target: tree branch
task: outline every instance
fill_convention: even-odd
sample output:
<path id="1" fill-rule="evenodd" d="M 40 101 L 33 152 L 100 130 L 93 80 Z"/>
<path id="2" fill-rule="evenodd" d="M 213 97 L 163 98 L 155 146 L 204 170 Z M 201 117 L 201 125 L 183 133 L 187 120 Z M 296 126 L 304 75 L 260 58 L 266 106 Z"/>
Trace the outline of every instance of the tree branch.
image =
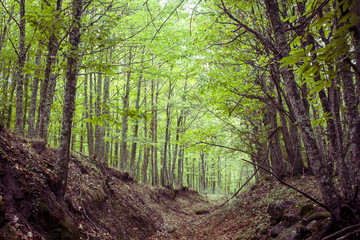
<path id="1" fill-rule="evenodd" d="M 162 24 L 158 30 L 156 32 L 154 36 L 151 41 L 152 42 L 155 38 L 156 36 L 168 20 L 173 14 L 182 4 L 185 0 L 182 0 L 177 6 L 170 14 L 167 18 Z"/>
<path id="2" fill-rule="evenodd" d="M 255 166 L 262 169 L 267 172 L 273 176 L 282 184 L 292 189 L 301 194 L 307 198 L 314 202 L 328 211 L 329 211 L 329 208 L 324 204 L 312 197 L 306 193 L 287 183 L 281 179 L 281 177 L 272 172 L 270 166 L 270 170 L 269 170 L 262 166 L 258 164 L 252 162 L 248 160 L 242 158 L 242 160 Z M 239 149 L 228 147 L 210 143 L 203 142 L 199 142 L 201 143 L 209 145 L 214 146 L 225 148 L 241 152 L 245 153 L 247 152 Z"/>

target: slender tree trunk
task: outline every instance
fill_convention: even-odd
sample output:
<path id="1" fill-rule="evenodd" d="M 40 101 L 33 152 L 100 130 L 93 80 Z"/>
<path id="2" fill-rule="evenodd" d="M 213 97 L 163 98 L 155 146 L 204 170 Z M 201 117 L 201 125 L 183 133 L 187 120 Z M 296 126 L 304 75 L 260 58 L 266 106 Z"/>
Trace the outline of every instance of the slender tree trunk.
<path id="1" fill-rule="evenodd" d="M 25 129 L 27 121 L 27 113 L 29 105 L 29 98 L 28 94 L 29 90 L 29 74 L 25 74 L 27 75 L 24 75 L 24 88 L 23 99 L 24 97 L 23 104 L 23 112 L 22 123 L 23 129 Z M 29 54 L 28 57 L 27 61 L 29 64 Z"/>
<path id="2" fill-rule="evenodd" d="M 81 22 L 82 9 L 83 5 L 83 0 L 73 0 L 73 8 L 72 13 L 74 21 L 72 28 L 69 34 L 71 49 L 71 53 L 67 59 L 68 69 L 67 67 L 66 77 L 65 92 L 63 110 L 63 118 L 61 134 L 60 146 L 57 160 L 56 169 L 57 178 L 56 183 L 54 188 L 56 197 L 58 200 L 62 200 L 65 194 L 67 185 L 67 181 L 69 157 L 69 151 L 71 134 L 72 122 L 73 117 L 75 110 L 75 100 L 77 79 L 78 67 L 78 56 L 79 44 L 81 40 L 81 36 L 80 32 Z"/>
<path id="3" fill-rule="evenodd" d="M 102 133 L 103 131 L 103 126 L 101 126 L 97 124 L 95 127 L 95 147 L 96 159 L 98 163 L 102 163 L 103 162 L 104 154 L 104 141 Z M 94 73 L 94 83 L 96 83 L 95 90 L 96 88 L 95 116 L 98 118 L 102 115 L 101 106 L 102 88 L 103 86 L 102 79 L 102 72 L 99 71 L 97 75 L 97 80 L 95 80 L 96 73 L 95 75 Z"/>
<path id="4" fill-rule="evenodd" d="M 149 161 L 150 153 L 150 147 L 145 144 L 144 149 L 144 159 L 142 167 L 142 173 L 141 182 L 144 183 L 148 183 L 148 179 L 147 177 Z M 146 142 L 146 143 L 152 140 L 148 138 L 147 119 L 147 118 L 144 118 L 144 138 Z M 147 82 L 145 79 L 144 84 L 144 100 L 145 110 L 147 113 Z"/>
<path id="5" fill-rule="evenodd" d="M 271 164 L 272 168 L 278 176 L 282 177 L 286 175 L 286 168 L 283 161 L 283 154 L 281 148 L 279 136 L 278 132 L 277 119 L 277 110 L 271 105 L 267 105 L 267 111 L 266 115 L 268 125 L 270 128 L 268 134 L 269 145 L 270 151 L 270 156 Z M 274 91 L 274 83 L 270 81 L 270 85 L 269 87 L 271 95 Z"/>
<path id="6" fill-rule="evenodd" d="M 220 156 L 218 156 L 217 169 L 217 194 L 220 194 L 222 191 L 222 185 L 221 170 L 221 160 Z"/>
<path id="7" fill-rule="evenodd" d="M 15 133 L 21 136 L 25 135 L 24 134 L 24 128 L 22 119 L 23 117 L 23 92 L 24 78 L 23 69 L 25 65 L 26 56 L 25 41 L 25 37 L 26 31 L 25 33 L 26 28 L 25 9 L 25 0 L 21 0 L 19 1 L 20 7 L 20 16 L 19 31 L 20 33 L 19 40 L 18 65 L 17 74 L 16 103 L 15 129 Z"/>
<path id="8" fill-rule="evenodd" d="M 103 154 L 102 163 L 106 166 L 108 166 L 109 154 L 109 141 L 104 141 L 105 134 L 107 134 L 109 140 L 109 124 L 105 122 L 101 132 L 101 136 L 103 144 Z M 110 78 L 109 76 L 105 76 L 104 81 L 104 86 L 103 88 L 104 90 L 103 102 L 106 106 L 109 102 L 110 86 Z M 110 114 L 109 108 L 105 108 L 103 111 L 103 114 L 111 115 Z M 110 62 L 112 57 L 112 52 L 113 50 L 111 48 L 110 53 Z"/>
<path id="9" fill-rule="evenodd" d="M 130 173 L 133 177 L 135 173 L 135 163 L 137 146 L 137 142 L 139 127 L 139 120 L 136 120 L 136 122 L 134 128 L 134 135 L 133 133 L 134 140 L 132 144 L 131 152 L 130 165 Z M 141 89 L 142 75 L 140 72 L 140 75 L 137 87 L 137 96 L 135 104 L 136 110 L 139 111 L 140 107 L 140 101 Z"/>
<path id="10" fill-rule="evenodd" d="M 184 145 L 181 145 L 180 152 L 179 150 L 178 165 L 178 179 L 177 184 L 180 188 L 181 187 L 183 186 L 183 182 L 184 164 L 185 148 Z"/>
<path id="11" fill-rule="evenodd" d="M 119 127 L 120 126 L 116 125 L 115 130 L 115 137 L 116 135 L 114 150 L 114 154 L 113 167 L 116 167 L 118 170 L 120 166 L 119 163 L 119 142 L 118 138 L 120 134 Z M 119 119 L 119 113 L 117 109 L 116 114 L 116 119 Z M 118 105 L 119 104 L 119 100 L 117 100 Z M 119 93 L 119 89 L 117 92 Z"/>
<path id="12" fill-rule="evenodd" d="M 3 74 L 3 83 L 2 102 L 4 103 L 8 103 L 1 106 L 2 108 L 1 116 L 0 121 L 2 124 L 6 124 L 5 123 L 6 118 L 5 117 L 8 110 L 8 104 L 9 106 L 11 102 L 9 102 L 8 97 L 8 92 L 11 91 L 9 88 L 10 70 L 9 69 L 6 73 L 6 69 L 4 69 Z M 9 66 L 11 62 L 12 61 L 9 61 Z"/>
<path id="13" fill-rule="evenodd" d="M 157 137 L 158 129 L 158 106 L 157 108 L 159 101 L 158 103 L 159 91 L 159 80 L 157 80 L 156 87 L 155 105 L 154 108 L 155 110 L 154 115 L 155 113 L 154 120 L 154 143 L 156 146 L 158 135 Z M 158 165 L 158 151 L 157 147 L 154 147 L 154 184 L 157 185 L 159 184 Z"/>
<path id="14" fill-rule="evenodd" d="M 183 117 L 181 113 L 177 120 L 176 135 L 175 139 L 174 148 L 173 158 L 171 172 L 171 182 L 174 183 L 175 181 L 175 168 L 177 160 L 178 150 L 179 145 L 180 129 Z"/>
<path id="15" fill-rule="evenodd" d="M 94 146 L 93 131 L 93 127 L 91 123 L 87 122 L 86 121 L 87 138 L 88 150 L 88 154 L 91 156 L 93 156 L 94 152 Z M 93 118 L 92 117 L 92 113 L 89 109 L 88 92 L 88 74 L 85 74 L 84 85 L 84 97 L 85 115 L 85 119 Z M 90 87 L 92 84 L 92 78 L 90 74 Z M 92 89 L 92 87 L 91 86 L 90 89 L 90 93 Z"/>
<path id="16" fill-rule="evenodd" d="M 155 92 L 155 85 L 154 80 L 151 80 L 151 115 L 150 130 L 150 134 L 151 142 L 152 144 L 150 148 L 151 150 L 150 156 L 151 166 L 151 184 L 154 185 L 155 185 L 155 175 L 154 158 L 155 146 L 154 148 L 155 138 L 155 116 L 156 118 L 155 111 L 155 101 L 154 103 L 155 96 L 154 98 Z"/>
<path id="17" fill-rule="evenodd" d="M 171 95 L 172 88 L 171 79 L 169 79 L 169 86 L 168 101 L 166 109 L 166 119 L 165 138 L 164 149 L 163 153 L 161 171 L 161 185 L 164 186 L 169 184 L 168 176 L 167 157 L 168 151 L 168 147 L 170 140 L 170 115 L 171 107 L 170 103 Z"/>
<path id="18" fill-rule="evenodd" d="M 35 117 L 37 104 L 37 100 L 38 90 L 40 79 L 39 77 L 40 71 L 39 67 L 41 62 L 42 50 L 39 48 L 36 56 L 35 63 L 38 67 L 35 72 L 35 76 L 33 81 L 31 97 L 29 112 L 28 119 L 28 133 L 27 137 L 30 138 L 34 138 L 35 136 L 35 131 L 34 127 L 35 123 Z"/>
<path id="19" fill-rule="evenodd" d="M 56 74 L 51 74 L 50 79 L 48 86 L 48 90 L 47 95 L 44 112 L 42 116 L 42 123 L 41 134 L 40 138 L 46 141 L 47 143 L 48 130 L 49 120 L 50 122 L 51 106 L 52 106 L 54 97 L 57 80 L 58 75 Z"/>
<path id="20" fill-rule="evenodd" d="M 201 177 L 202 175 L 201 180 L 201 188 L 200 188 L 202 192 L 205 192 L 206 190 L 206 170 L 205 155 L 203 151 L 203 149 L 200 154 L 201 160 Z"/>
<path id="21" fill-rule="evenodd" d="M 12 17 L 14 11 L 15 5 L 12 5 L 12 6 L 9 17 L 8 18 L 8 19 L 4 25 L 0 32 L 0 54 L 2 53 L 2 49 L 4 45 L 5 41 L 5 40 L 7 36 L 8 29 L 11 29 Z"/>
<path id="22" fill-rule="evenodd" d="M 127 139 L 128 127 L 128 116 L 129 115 L 125 114 L 122 117 L 122 132 L 121 136 L 122 136 L 121 140 L 120 151 L 120 167 L 121 171 L 125 171 L 127 169 L 128 159 Z M 127 71 L 126 77 L 125 94 L 123 98 L 123 108 L 125 111 L 129 110 L 130 89 L 131 72 L 132 52 L 132 45 L 129 50 L 128 68 Z"/>
<path id="23" fill-rule="evenodd" d="M 16 81 L 13 81 L 11 88 L 10 98 L 9 101 L 10 103 L 7 110 L 7 114 L 8 118 L 7 117 L 6 127 L 9 128 L 10 126 L 11 121 L 12 117 L 12 109 L 13 101 L 16 85 Z M 14 71 L 13 74 L 13 79 L 17 78 L 16 77 L 16 71 Z"/>
<path id="24" fill-rule="evenodd" d="M 53 25 L 53 29 L 48 42 L 48 51 L 45 70 L 44 79 L 41 84 L 39 109 L 37 125 L 36 126 L 36 130 L 38 137 L 46 141 L 47 133 L 47 128 L 51 107 L 53 96 L 53 92 L 55 88 L 56 84 L 56 77 L 52 74 L 52 69 L 55 62 L 59 47 L 57 38 L 58 30 L 54 23 Z M 62 7 L 62 0 L 56 0 L 56 10 L 58 13 L 56 16 L 57 20 L 60 16 L 60 14 Z"/>

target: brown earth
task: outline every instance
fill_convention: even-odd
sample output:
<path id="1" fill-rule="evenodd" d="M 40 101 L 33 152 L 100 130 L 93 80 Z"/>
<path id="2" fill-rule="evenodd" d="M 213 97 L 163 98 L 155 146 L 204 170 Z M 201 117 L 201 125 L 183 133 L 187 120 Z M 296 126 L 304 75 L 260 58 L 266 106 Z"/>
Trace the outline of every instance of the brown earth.
<path id="1" fill-rule="evenodd" d="M 76 153 L 72 154 L 69 166 L 69 176 L 68 189 L 63 203 L 56 202 L 54 195 L 50 189 L 56 177 L 54 173 L 54 165 L 56 158 L 57 150 L 46 148 L 44 143 L 37 141 L 29 141 L 15 136 L 8 130 L 2 129 L 0 133 L 0 239 L 145 239 L 159 231 L 173 231 L 174 226 L 180 221 L 188 221 L 195 216 L 195 210 L 204 206 L 211 206 L 210 202 L 196 192 L 185 188 L 177 189 L 158 187 L 153 187 L 138 183 L 128 174 L 111 169 L 97 166 L 89 157 Z"/>
<path id="2" fill-rule="evenodd" d="M 311 202 L 300 194 L 282 185 L 270 177 L 265 178 L 238 196 L 222 208 L 217 208 L 214 201 L 210 201 L 196 192 L 186 188 L 178 189 L 155 187 L 137 183 L 128 173 L 124 173 L 99 165 L 87 156 L 77 153 L 72 154 L 69 169 L 68 189 L 63 203 L 57 202 L 51 188 L 56 176 L 53 170 L 58 150 L 46 148 L 45 144 L 39 141 L 31 141 L 16 137 L 9 130 L 3 129 L 0 132 L 0 239 L 138 239 L 256 239 L 260 235 L 265 236 L 270 228 L 269 216 L 267 211 L 270 204 L 285 200 L 297 202 L 290 210 L 290 214 L 298 212 L 301 207 Z M 313 178 L 309 176 L 286 179 L 286 182 L 319 199 L 319 191 Z"/>
<path id="3" fill-rule="evenodd" d="M 302 195 L 282 185 L 271 177 L 266 177 L 246 191 L 243 192 L 228 204 L 223 207 L 212 212 L 208 215 L 201 216 L 192 220 L 191 222 L 184 223 L 178 226 L 174 232 L 161 232 L 154 235 L 149 239 L 160 239 L 164 240 L 183 239 L 193 240 L 204 239 L 214 239 L 225 240 L 240 239 L 244 240 L 261 239 L 270 239 L 270 237 L 258 238 L 259 235 L 267 235 L 270 228 L 270 217 L 267 211 L 270 204 L 283 201 L 292 201 L 296 203 L 289 211 L 288 214 L 297 214 L 300 210 L 302 206 L 313 203 Z M 314 178 L 310 176 L 302 176 L 300 177 L 285 179 L 286 182 L 311 195 L 319 198 L 319 191 Z M 306 239 L 309 239 L 319 233 L 315 231 Z"/>

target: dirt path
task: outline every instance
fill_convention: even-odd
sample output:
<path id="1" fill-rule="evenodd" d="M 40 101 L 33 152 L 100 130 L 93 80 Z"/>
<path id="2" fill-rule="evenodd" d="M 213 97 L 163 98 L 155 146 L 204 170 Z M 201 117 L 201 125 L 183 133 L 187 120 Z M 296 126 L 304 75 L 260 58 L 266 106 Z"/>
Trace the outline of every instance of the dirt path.
<path id="1" fill-rule="evenodd" d="M 178 198 L 179 205 L 174 207 L 169 207 L 169 212 L 167 216 L 163 216 L 164 222 L 164 226 L 162 230 L 149 238 L 149 240 L 188 239 L 215 239 L 213 238 L 209 238 L 206 233 L 206 229 L 209 225 L 212 222 L 217 219 L 213 219 L 214 214 L 217 210 L 214 213 L 208 214 L 225 200 L 223 197 L 215 195 L 210 195 L 205 197 L 206 201 L 201 202 L 193 203 L 187 199 Z"/>

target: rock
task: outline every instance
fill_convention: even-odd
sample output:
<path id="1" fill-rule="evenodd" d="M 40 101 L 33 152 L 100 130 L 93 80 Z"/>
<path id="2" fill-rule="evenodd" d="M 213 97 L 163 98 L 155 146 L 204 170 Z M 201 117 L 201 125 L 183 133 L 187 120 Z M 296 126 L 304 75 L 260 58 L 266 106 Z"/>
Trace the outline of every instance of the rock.
<path id="1" fill-rule="evenodd" d="M 331 216 L 329 212 L 319 212 L 315 213 L 309 216 L 308 218 L 309 222 L 314 221 L 312 220 L 317 220 L 326 219 L 330 217 Z"/>
<path id="2" fill-rule="evenodd" d="M 330 223 L 330 219 L 328 218 L 326 219 L 322 219 L 317 221 L 317 226 L 316 224 L 318 232 L 322 232 L 323 231 L 327 228 Z"/>
<path id="3" fill-rule="evenodd" d="M 283 214 L 283 215 L 282 219 L 286 228 L 289 228 L 290 227 L 301 220 L 301 219 L 298 215 L 290 214 Z"/>
<path id="4" fill-rule="evenodd" d="M 283 222 L 280 223 L 273 227 L 270 231 L 270 236 L 274 238 L 281 234 L 285 229 L 285 226 Z"/>
<path id="5" fill-rule="evenodd" d="M 291 201 L 282 201 L 282 202 L 270 204 L 267 211 L 270 216 L 270 224 L 273 225 L 280 222 L 284 213 L 286 209 L 295 204 Z"/>
<path id="6" fill-rule="evenodd" d="M 300 216 L 303 217 L 313 214 L 315 208 L 313 204 L 307 204 L 303 206 L 302 206 L 299 213 Z"/>
<path id="7" fill-rule="evenodd" d="M 311 233 L 311 231 L 303 225 L 302 224 L 298 224 L 295 228 L 297 233 L 299 233 L 303 235 L 305 235 Z"/>
<path id="8" fill-rule="evenodd" d="M 316 220 L 311 221 L 307 226 L 307 229 L 312 232 L 313 232 L 317 231 L 317 224 Z"/>
<path id="9" fill-rule="evenodd" d="M 295 228 L 290 228 L 285 230 L 275 239 L 278 240 L 301 240 L 305 239 L 305 236 L 301 235 L 303 234 L 297 233 L 297 232 Z"/>

